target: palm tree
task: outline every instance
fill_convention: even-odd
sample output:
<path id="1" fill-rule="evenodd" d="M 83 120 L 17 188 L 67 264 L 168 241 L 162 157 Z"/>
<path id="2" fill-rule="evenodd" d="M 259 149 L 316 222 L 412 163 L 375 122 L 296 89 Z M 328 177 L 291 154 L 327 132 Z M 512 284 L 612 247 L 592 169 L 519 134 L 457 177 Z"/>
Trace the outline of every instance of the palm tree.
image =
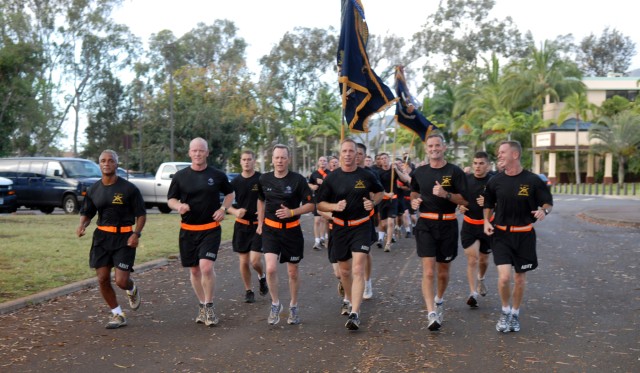
<path id="1" fill-rule="evenodd" d="M 562 123 L 570 114 L 576 117 L 575 136 L 574 161 L 575 168 L 576 184 L 580 184 L 581 182 L 579 167 L 579 130 L 581 119 L 587 119 L 593 115 L 597 109 L 596 105 L 589 102 L 585 92 L 579 92 L 571 95 L 565 99 L 565 105 L 560 113 L 558 120 L 558 123 Z"/>
<path id="2" fill-rule="evenodd" d="M 581 81 L 582 75 L 576 64 L 561 57 L 559 45 L 553 42 L 545 41 L 539 49 L 532 45 L 530 47 L 531 51 L 529 55 L 513 64 L 507 68 L 505 79 L 506 89 L 515 100 L 513 106 L 517 108 L 542 110 L 544 103 L 557 102 L 563 97 L 574 92 L 584 91 L 585 87 Z"/>
<path id="3" fill-rule="evenodd" d="M 593 150 L 611 154 L 618 159 L 618 181 L 621 186 L 624 181 L 624 168 L 628 159 L 636 154 L 640 153 L 640 114 L 636 113 L 631 110 L 627 110 L 615 115 L 612 117 L 603 117 L 599 119 L 598 123 L 591 128 L 589 134 L 590 139 L 596 139 L 600 141 L 592 146 Z"/>

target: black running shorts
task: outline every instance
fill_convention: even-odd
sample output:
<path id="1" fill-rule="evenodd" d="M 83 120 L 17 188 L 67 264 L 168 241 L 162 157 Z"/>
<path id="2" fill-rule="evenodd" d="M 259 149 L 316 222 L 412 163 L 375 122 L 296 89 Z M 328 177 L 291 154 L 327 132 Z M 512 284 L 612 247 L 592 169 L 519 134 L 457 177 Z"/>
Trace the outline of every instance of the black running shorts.
<path id="1" fill-rule="evenodd" d="M 128 239 L 132 233 L 113 233 L 105 232 L 99 229 L 95 229 L 93 236 L 89 262 L 91 268 L 114 267 L 120 270 L 132 272 L 136 254 L 136 249 L 131 247 L 127 246 Z"/>
<path id="2" fill-rule="evenodd" d="M 397 215 L 398 206 L 397 208 L 397 198 L 392 199 L 383 199 L 380 203 L 378 207 L 379 209 L 380 219 L 384 220 L 388 218 L 395 218 Z"/>
<path id="3" fill-rule="evenodd" d="M 299 226 L 287 229 L 281 229 L 269 227 L 269 226 L 263 224 L 262 240 L 264 253 L 271 253 L 279 255 L 279 263 L 298 263 L 302 260 L 304 251 L 304 240 L 301 227 Z"/>
<path id="4" fill-rule="evenodd" d="M 458 224 L 457 220 L 445 220 L 441 221 L 419 218 L 414 231 L 416 239 L 417 253 L 419 257 L 435 257 L 437 262 L 444 263 L 448 263 L 454 260 L 457 256 L 458 244 Z"/>
<path id="5" fill-rule="evenodd" d="M 248 225 L 237 222 L 235 222 L 232 243 L 233 251 L 239 253 L 247 253 L 251 251 L 262 252 L 262 236 L 256 233 L 257 224 Z"/>
<path id="6" fill-rule="evenodd" d="M 536 248 L 536 235 L 534 230 L 527 232 L 506 232 L 494 227 L 494 232 L 492 244 L 494 263 L 497 265 L 511 264 L 517 273 L 523 273 L 534 269 L 538 267 Z"/>
<path id="7" fill-rule="evenodd" d="M 357 226 L 349 227 L 338 226 L 334 224 L 332 234 L 331 262 L 346 261 L 352 258 L 352 252 L 359 252 L 367 254 L 370 252 L 371 238 L 371 226 L 368 222 Z"/>
<path id="8" fill-rule="evenodd" d="M 484 232 L 484 225 L 470 224 L 464 221 L 460 233 L 460 237 L 461 243 L 463 248 L 468 248 L 475 243 L 476 239 L 480 242 L 480 246 L 479 251 L 485 254 L 490 254 L 491 252 L 490 241 L 491 243 L 491 237 L 487 236 Z"/>
<path id="9" fill-rule="evenodd" d="M 221 227 L 201 231 L 180 230 L 179 239 L 180 252 L 181 262 L 183 267 L 194 267 L 199 265 L 200 259 L 207 259 L 215 262 L 216 261 L 221 240 Z"/>

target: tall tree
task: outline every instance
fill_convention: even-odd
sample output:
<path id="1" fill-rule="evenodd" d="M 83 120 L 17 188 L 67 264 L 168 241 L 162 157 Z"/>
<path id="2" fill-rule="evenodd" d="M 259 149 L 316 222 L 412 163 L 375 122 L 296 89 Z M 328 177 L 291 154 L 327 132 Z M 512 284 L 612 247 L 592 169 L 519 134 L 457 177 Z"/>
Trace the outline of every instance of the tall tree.
<path id="1" fill-rule="evenodd" d="M 594 104 L 590 103 L 585 92 L 576 92 L 564 100 L 565 105 L 561 111 L 558 121 L 561 124 L 569 114 L 576 118 L 575 134 L 574 163 L 576 184 L 580 184 L 581 182 L 579 162 L 579 132 L 581 121 L 586 120 L 595 115 L 596 107 Z"/>
<path id="2" fill-rule="evenodd" d="M 606 27 L 599 38 L 592 33 L 580 42 L 577 58 L 578 65 L 585 75 L 592 76 L 606 76 L 610 73 L 617 73 L 622 74 L 626 73 L 631 64 L 632 59 L 636 52 L 636 44 L 627 36 L 625 36 L 617 30 Z"/>
<path id="3" fill-rule="evenodd" d="M 621 186 L 624 182 L 625 172 L 625 165 L 630 158 L 640 153 L 640 114 L 628 110 L 617 114 L 612 117 L 603 117 L 599 119 L 598 123 L 591 128 L 589 134 L 590 138 L 600 140 L 600 141 L 592 146 L 593 150 L 605 153 L 611 153 L 618 161 L 618 182 Z"/>
<path id="4" fill-rule="evenodd" d="M 446 81 L 453 86 L 464 76 L 475 68 L 481 56 L 494 52 L 500 57 L 508 58 L 512 56 L 521 55 L 524 50 L 525 40 L 532 41 L 532 35 L 523 36 L 515 25 L 510 17 L 501 20 L 488 16 L 495 5 L 495 0 L 449 0 L 441 1 L 436 12 L 428 16 L 423 29 L 414 35 L 413 40 L 414 45 L 412 52 L 414 56 L 426 57 L 431 61 L 442 61 L 443 65 L 437 66 L 428 62 L 424 69 L 429 74 L 426 84 L 437 84 Z"/>
<path id="5" fill-rule="evenodd" d="M 262 68 L 261 79 L 267 81 L 267 85 L 273 88 L 269 91 L 275 95 L 269 98 L 270 104 L 275 106 L 277 111 L 284 126 L 289 127 L 300 118 L 300 108 L 309 106 L 322 84 L 322 77 L 333 68 L 337 42 L 334 30 L 301 28 L 296 28 L 291 32 L 287 32 L 269 54 L 262 57 L 260 61 Z M 292 168 L 297 169 L 297 159 L 295 137 L 292 137 Z"/>

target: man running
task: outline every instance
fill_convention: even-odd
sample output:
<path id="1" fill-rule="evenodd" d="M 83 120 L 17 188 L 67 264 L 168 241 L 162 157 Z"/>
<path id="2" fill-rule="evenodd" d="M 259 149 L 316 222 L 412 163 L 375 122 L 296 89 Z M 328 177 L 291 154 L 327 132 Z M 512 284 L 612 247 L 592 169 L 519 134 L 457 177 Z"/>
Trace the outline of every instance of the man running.
<path id="1" fill-rule="evenodd" d="M 357 166 L 356 159 L 356 143 L 350 139 L 345 139 L 340 146 L 340 155 L 341 167 L 332 172 L 325 180 L 318 196 L 318 210 L 332 213 L 333 225 L 331 248 L 332 258 L 338 261 L 340 269 L 340 278 L 344 288 L 346 299 L 351 301 L 351 311 L 345 325 L 348 330 L 359 330 L 360 320 L 359 314 L 365 285 L 364 271 L 365 273 L 366 258 L 369 254 L 371 242 L 371 230 L 370 219 L 373 212 L 373 208 L 382 198 L 383 188 L 373 174 Z"/>
<path id="2" fill-rule="evenodd" d="M 503 333 L 520 331 L 519 312 L 523 297 L 526 283 L 526 273 L 537 268 L 536 236 L 533 224 L 538 221 L 542 221 L 551 212 L 553 203 L 552 196 L 547 185 L 535 174 L 523 169 L 521 163 L 522 147 L 518 141 L 503 141 L 498 150 L 498 168 L 504 171 L 497 174 L 490 179 L 486 186 L 484 206 L 484 230 L 486 234 L 493 237 L 492 245 L 494 261 L 498 272 L 498 289 L 502 307 L 496 330 Z M 511 285 L 512 268 L 516 271 L 513 276 L 514 286 L 512 292 Z M 495 219 L 492 225 L 490 219 L 495 211 Z"/>
<path id="3" fill-rule="evenodd" d="M 174 176 L 171 182 L 168 193 L 168 206 L 181 215 L 181 227 L 179 235 L 180 257 L 182 266 L 190 269 L 190 281 L 195 294 L 199 302 L 199 310 L 195 323 L 202 323 L 209 327 L 218 325 L 219 320 L 214 309 L 215 282 L 216 278 L 214 266 L 217 257 L 221 239 L 221 231 L 220 222 L 224 219 L 226 211 L 234 200 L 234 193 L 226 175 L 221 171 L 206 164 L 209 153 L 207 141 L 202 138 L 194 138 L 189 144 L 189 156 L 192 162 L 191 166 L 178 171 Z M 220 206 L 220 192 L 226 196 Z"/>
<path id="4" fill-rule="evenodd" d="M 461 242 L 467 261 L 467 276 L 470 292 L 467 304 L 472 308 L 478 308 L 478 295 L 484 296 L 488 293 L 484 280 L 488 265 L 489 257 L 491 252 L 490 239 L 484 232 L 483 208 L 484 204 L 484 193 L 487 182 L 491 177 L 489 156 L 485 151 L 475 153 L 472 165 L 473 173 L 466 174 L 468 193 L 468 206 L 459 206 L 460 211 L 464 213 L 464 219 L 460 233 Z"/>
<path id="5" fill-rule="evenodd" d="M 234 178 L 231 183 L 234 190 L 236 203 L 226 211 L 236 218 L 232 243 L 233 251 L 239 253 L 239 269 L 245 289 L 245 303 L 255 303 L 255 294 L 251 286 L 251 271 L 250 267 L 254 269 L 258 275 L 260 295 L 264 296 L 269 292 L 262 263 L 262 237 L 256 233 L 258 221 L 257 216 L 258 182 L 261 173 L 255 170 L 256 157 L 254 151 L 246 150 L 241 153 L 240 161 L 242 170 L 241 174 Z"/>
<path id="6" fill-rule="evenodd" d="M 451 262 L 456 258 L 458 245 L 458 225 L 455 213 L 457 205 L 465 205 L 466 183 L 465 174 L 458 166 L 448 163 L 445 158 L 446 145 L 441 134 L 433 134 L 427 137 L 425 149 L 428 157 L 428 164 L 417 168 L 411 181 L 411 189 L 412 207 L 419 211 L 419 218 L 415 228 L 415 236 L 418 256 L 422 259 L 422 290 L 428 313 L 428 330 L 437 331 L 442 326 L 444 311 L 444 295 L 448 285 Z M 437 292 L 433 291 L 437 274 Z"/>
<path id="7" fill-rule="evenodd" d="M 318 157 L 317 169 L 310 174 L 309 181 L 309 186 L 313 193 L 314 204 L 317 192 L 330 171 L 327 168 L 328 162 L 325 156 Z M 320 250 L 325 246 L 325 238 L 328 234 L 328 221 L 323 217 L 314 209 L 314 244 L 313 249 Z"/>
<path id="8" fill-rule="evenodd" d="M 288 146 L 278 144 L 273 147 L 272 160 L 274 171 L 266 173 L 260 176 L 258 187 L 258 233 L 262 234 L 267 274 L 267 281 L 272 301 L 267 323 L 274 325 L 280 321 L 280 313 L 283 308 L 279 298 L 277 267 L 278 262 L 287 264 L 290 295 L 290 302 L 288 324 L 293 325 L 300 324 L 300 320 L 297 301 L 299 288 L 299 264 L 303 257 L 304 249 L 304 240 L 299 220 L 299 216 L 313 211 L 314 205 L 311 200 L 311 191 L 306 180 L 302 175 L 288 170 L 290 153 Z"/>
<path id="9" fill-rule="evenodd" d="M 85 231 L 94 216 L 98 214 L 97 227 L 93 234 L 89 263 L 91 268 L 95 269 L 99 285 L 100 293 L 110 308 L 112 315 L 106 326 L 107 329 L 114 329 L 128 325 L 126 317 L 118 303 L 116 295 L 111 282 L 111 270 L 115 267 L 115 282 L 118 287 L 125 290 L 132 310 L 137 310 L 140 306 L 140 293 L 135 283 L 130 277 L 133 267 L 141 233 L 146 221 L 146 211 L 143 199 L 137 187 L 128 181 L 117 176 L 116 171 L 118 167 L 118 154 L 112 150 L 105 150 L 100 155 L 99 162 L 102 178 L 91 186 L 88 190 L 80 212 L 80 223 L 76 230 L 77 237 L 85 236 Z"/>

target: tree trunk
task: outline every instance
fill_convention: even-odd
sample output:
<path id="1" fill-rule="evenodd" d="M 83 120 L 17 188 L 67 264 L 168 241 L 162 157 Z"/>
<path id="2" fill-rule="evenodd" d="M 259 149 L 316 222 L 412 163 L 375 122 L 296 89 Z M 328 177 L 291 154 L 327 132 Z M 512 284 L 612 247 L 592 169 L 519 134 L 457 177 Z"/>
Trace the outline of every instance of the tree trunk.
<path id="1" fill-rule="evenodd" d="M 580 118 L 581 117 L 577 116 L 577 119 L 575 131 L 575 145 L 574 158 L 575 170 L 576 184 L 581 184 L 579 165 L 579 132 Z"/>
<path id="2" fill-rule="evenodd" d="M 623 186 L 624 181 L 625 173 L 624 167 L 626 162 L 625 157 L 619 155 L 618 160 L 618 182 L 620 186 Z"/>

